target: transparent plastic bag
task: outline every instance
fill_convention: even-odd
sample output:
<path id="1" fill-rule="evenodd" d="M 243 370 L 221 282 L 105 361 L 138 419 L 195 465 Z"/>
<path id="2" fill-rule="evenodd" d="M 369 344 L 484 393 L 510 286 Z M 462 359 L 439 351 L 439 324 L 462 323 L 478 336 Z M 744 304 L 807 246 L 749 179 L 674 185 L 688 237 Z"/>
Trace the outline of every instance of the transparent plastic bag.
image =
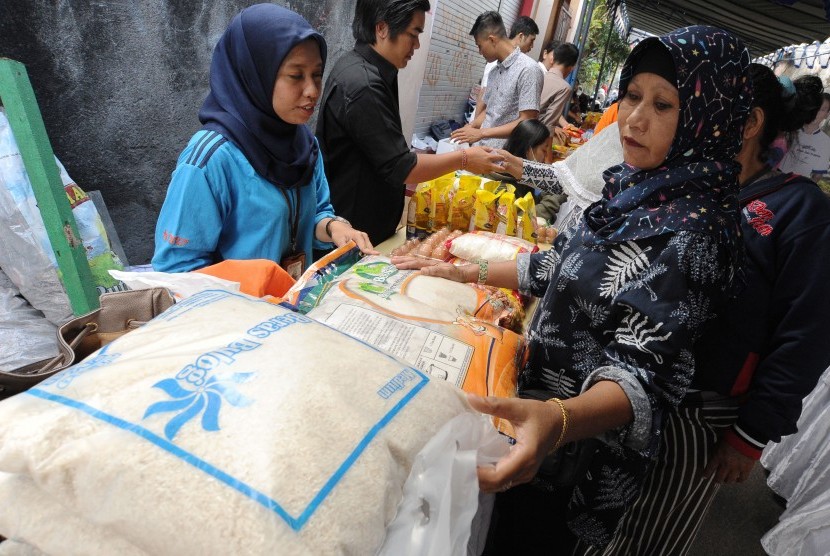
<path id="1" fill-rule="evenodd" d="M 57 264 L 20 152 L 5 113 L 0 109 L 0 266 L 30 304 L 42 312 L 53 324 L 60 325 L 72 316 L 67 296 L 60 280 Z M 102 220 L 94 204 L 86 193 L 74 183 L 56 157 L 57 167 L 74 216 L 90 267 L 94 284 L 102 292 L 120 288 L 119 284 L 106 272 L 111 269 L 123 270 L 123 265 L 111 249 Z"/>
<path id="2" fill-rule="evenodd" d="M 477 555 L 480 551 L 481 537 L 485 537 L 492 508 L 491 495 L 483 495 L 479 492 L 476 465 L 494 464 L 510 450 L 505 436 L 498 435 L 487 416 L 466 413 L 457 416 L 443 426 L 418 454 L 404 488 L 404 495 L 395 518 L 387 528 L 387 535 L 378 556 L 430 556 L 459 555 L 469 552 Z"/>
<path id="3" fill-rule="evenodd" d="M 4 272 L 0 268 L 0 371 L 7 372 L 54 357 L 58 355 L 57 327 L 48 321 L 41 312 L 35 309 L 23 298 Z"/>

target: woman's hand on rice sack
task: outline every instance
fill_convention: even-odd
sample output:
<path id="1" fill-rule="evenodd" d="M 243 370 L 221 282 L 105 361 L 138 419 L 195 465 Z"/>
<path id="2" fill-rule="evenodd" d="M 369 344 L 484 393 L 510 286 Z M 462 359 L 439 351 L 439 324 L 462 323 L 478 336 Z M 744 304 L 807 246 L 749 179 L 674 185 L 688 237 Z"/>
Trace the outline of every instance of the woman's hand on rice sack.
<path id="1" fill-rule="evenodd" d="M 745 456 L 725 440 L 722 437 L 716 448 L 715 452 L 709 461 L 703 473 L 706 478 L 714 475 L 715 482 L 724 484 L 739 483 L 743 482 L 748 478 L 751 471 L 755 464 L 755 459 Z"/>
<path id="2" fill-rule="evenodd" d="M 482 397 L 468 394 L 468 401 L 475 410 L 510 421 L 514 428 L 516 443 L 510 448 L 510 452 L 493 466 L 479 467 L 477 471 L 480 489 L 485 492 L 500 492 L 520 484 L 530 482 L 536 474 L 544 459 L 557 441 L 563 426 L 562 413 L 557 405 L 541 401 L 513 398 Z"/>
<path id="3" fill-rule="evenodd" d="M 373 246 L 368 236 L 365 232 L 360 231 L 353 228 L 347 223 L 339 221 L 333 221 L 330 225 L 331 237 L 332 241 L 337 247 L 341 247 L 350 241 L 354 241 L 362 253 L 370 255 L 378 255 L 379 253 Z"/>
<path id="4" fill-rule="evenodd" d="M 447 279 L 458 282 L 476 282 L 478 277 L 478 265 L 470 265 L 456 266 L 450 263 L 420 257 L 408 256 L 396 256 L 391 258 L 391 262 L 399 269 L 404 270 L 419 270 L 422 275 L 438 277 Z"/>
<path id="5" fill-rule="evenodd" d="M 466 149 L 466 162 L 463 169 L 472 173 L 480 175 L 503 171 L 504 161 L 505 157 L 503 156 L 502 152 L 491 148 L 478 146 Z"/>

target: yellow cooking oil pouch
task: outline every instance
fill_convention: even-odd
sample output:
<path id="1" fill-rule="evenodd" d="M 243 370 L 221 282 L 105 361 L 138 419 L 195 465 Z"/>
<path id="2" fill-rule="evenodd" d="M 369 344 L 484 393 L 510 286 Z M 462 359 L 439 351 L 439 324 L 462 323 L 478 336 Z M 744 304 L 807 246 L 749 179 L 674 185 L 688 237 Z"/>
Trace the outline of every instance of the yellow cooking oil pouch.
<path id="1" fill-rule="evenodd" d="M 502 182 L 498 181 L 490 180 L 482 180 L 479 188 L 483 190 L 488 191 L 492 193 L 499 191 L 502 186 Z"/>
<path id="2" fill-rule="evenodd" d="M 468 181 L 462 181 L 466 176 L 461 176 L 461 181 L 457 189 L 452 196 L 448 218 L 451 230 L 459 230 L 465 232 L 470 231 L 472 223 L 474 211 L 475 195 L 478 186 Z"/>
<path id="3" fill-rule="evenodd" d="M 496 228 L 496 233 L 508 236 L 516 236 L 516 218 L 515 193 L 508 191 L 503 191 L 500 195 L 497 201 L 497 208 L 498 222 Z"/>
<path id="4" fill-rule="evenodd" d="M 509 192 L 515 195 L 516 189 L 515 185 L 509 182 L 498 182 L 495 191 L 497 193 Z"/>
<path id="5" fill-rule="evenodd" d="M 431 215 L 433 208 L 433 197 L 435 184 L 433 180 L 418 184 L 414 193 L 410 201 L 410 205 L 414 203 L 414 237 L 423 238 L 427 236 L 431 231 Z"/>
<path id="6" fill-rule="evenodd" d="M 520 238 L 533 243 L 537 243 L 537 226 L 535 202 L 532 192 L 528 192 L 525 196 L 521 197 L 514 202 L 516 209 L 516 236 Z"/>
<path id="7" fill-rule="evenodd" d="M 473 230 L 479 230 L 491 232 L 496 232 L 499 220 L 498 211 L 498 201 L 500 194 L 491 192 L 485 189 L 480 189 L 475 192 L 475 197 Z"/>
<path id="8" fill-rule="evenodd" d="M 434 180 L 434 184 L 432 198 L 432 206 L 431 215 L 432 219 L 430 227 L 432 231 L 437 231 L 442 229 L 448 225 L 448 219 L 449 207 L 455 180 L 454 175 L 447 175 Z"/>
<path id="9" fill-rule="evenodd" d="M 459 178 L 459 187 L 470 187 L 473 189 L 479 189 L 481 185 L 482 180 L 481 176 L 474 175 L 468 174 L 462 174 Z"/>

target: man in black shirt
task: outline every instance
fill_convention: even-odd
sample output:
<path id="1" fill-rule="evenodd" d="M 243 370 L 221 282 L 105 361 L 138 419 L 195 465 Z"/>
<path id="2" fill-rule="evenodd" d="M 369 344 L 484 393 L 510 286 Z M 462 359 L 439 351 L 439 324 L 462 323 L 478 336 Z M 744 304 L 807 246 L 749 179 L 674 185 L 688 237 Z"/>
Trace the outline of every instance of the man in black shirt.
<path id="1" fill-rule="evenodd" d="M 378 244 L 394 234 L 403 210 L 405 183 L 417 183 L 429 180 L 458 169 L 463 169 L 475 173 L 489 173 L 501 170 L 502 157 L 488 148 L 476 147 L 439 155 L 418 155 L 411 152 L 403 135 L 399 109 L 397 71 L 406 66 L 420 44 L 419 36 L 423 31 L 426 13 L 430 8 L 429 0 L 358 0 L 352 27 L 356 43 L 354 50 L 343 55 L 334 66 L 326 83 L 316 131 L 324 157 L 326 172 L 331 192 L 331 200 L 337 214 L 349 220 L 355 228 L 367 232 L 373 244 Z"/>

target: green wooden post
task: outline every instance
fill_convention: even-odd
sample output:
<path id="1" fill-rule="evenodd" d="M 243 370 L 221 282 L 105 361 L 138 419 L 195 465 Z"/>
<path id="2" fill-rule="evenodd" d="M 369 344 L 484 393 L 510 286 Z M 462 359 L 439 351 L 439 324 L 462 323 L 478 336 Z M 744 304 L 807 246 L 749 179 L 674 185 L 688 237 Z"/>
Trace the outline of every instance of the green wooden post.
<path id="1" fill-rule="evenodd" d="M 30 181 L 53 249 L 57 260 L 61 277 L 75 316 L 89 312 L 99 307 L 98 296 L 83 245 L 62 183 L 54 156 L 28 75 L 24 65 L 14 60 L 0 58 L 0 98 L 4 106 Z"/>

